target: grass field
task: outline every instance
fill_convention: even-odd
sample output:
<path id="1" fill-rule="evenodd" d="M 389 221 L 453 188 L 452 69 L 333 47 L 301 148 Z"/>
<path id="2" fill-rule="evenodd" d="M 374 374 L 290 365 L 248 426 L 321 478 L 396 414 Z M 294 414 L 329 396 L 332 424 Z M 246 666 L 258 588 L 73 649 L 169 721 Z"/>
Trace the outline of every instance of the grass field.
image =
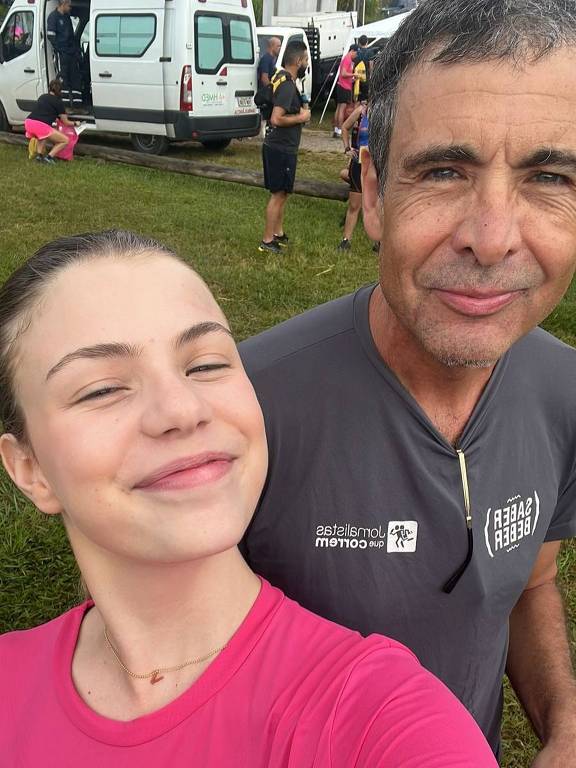
<path id="1" fill-rule="evenodd" d="M 111 227 L 127 227 L 165 241 L 189 259 L 210 284 L 228 316 L 239 340 L 309 307 L 345 293 L 376 278 L 376 260 L 360 227 L 351 252 L 343 254 L 335 250 L 341 234 L 339 222 L 344 212 L 344 204 L 295 196 L 288 204 L 286 227 L 293 243 L 288 254 L 278 257 L 257 253 L 266 195 L 263 190 L 85 159 L 52 168 L 26 162 L 24 149 L 0 145 L 0 165 L 4 201 L 0 223 L 0 282 L 42 243 L 64 234 Z M 0 632 L 44 622 L 78 600 L 78 577 L 59 521 L 42 517 L 28 506 L 0 474 Z M 513 696 L 507 695 L 504 736 L 505 768 L 527 768 L 537 746 Z M 547 329 L 576 346 L 576 288 L 574 284 L 564 301 L 546 322 Z M 571 639 L 576 648 L 576 547 L 572 543 L 562 550 L 562 579 L 569 607 Z"/>

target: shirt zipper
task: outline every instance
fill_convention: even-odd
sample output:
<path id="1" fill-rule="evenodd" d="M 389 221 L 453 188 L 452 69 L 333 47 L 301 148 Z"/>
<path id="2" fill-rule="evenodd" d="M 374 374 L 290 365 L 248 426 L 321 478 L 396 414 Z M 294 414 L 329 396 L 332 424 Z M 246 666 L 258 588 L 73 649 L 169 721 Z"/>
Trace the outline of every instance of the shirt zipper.
<path id="1" fill-rule="evenodd" d="M 472 529 L 472 520 L 469 490 L 467 472 L 466 460 L 464 452 L 460 449 L 455 449 L 458 456 L 460 469 L 464 500 L 464 504 L 466 515 L 466 524 L 468 529 Z"/>

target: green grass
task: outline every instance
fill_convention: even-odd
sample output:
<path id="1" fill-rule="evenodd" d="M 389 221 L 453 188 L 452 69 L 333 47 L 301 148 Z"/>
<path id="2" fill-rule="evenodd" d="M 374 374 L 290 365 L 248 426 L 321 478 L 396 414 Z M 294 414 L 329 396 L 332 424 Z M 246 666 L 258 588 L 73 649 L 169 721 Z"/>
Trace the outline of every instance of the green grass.
<path id="1" fill-rule="evenodd" d="M 127 227 L 165 241 L 189 259 L 210 284 L 226 312 L 239 340 L 309 307 L 345 293 L 377 277 L 376 259 L 360 226 L 351 252 L 341 254 L 334 249 L 342 233 L 338 223 L 345 209 L 342 203 L 294 196 L 287 207 L 286 229 L 294 242 L 288 254 L 281 257 L 258 254 L 256 247 L 261 235 L 266 193 L 262 190 L 140 168 L 106 164 L 99 161 L 85 159 L 51 168 L 27 162 L 24 148 L 0 145 L 0 167 L 5 200 L 0 227 L 0 282 L 42 243 L 64 234 L 111 227 Z M 79 599 L 78 576 L 59 520 L 43 517 L 22 500 L 5 478 L 0 478 L 0 631 L 31 626 L 57 615 Z M 537 746 L 524 717 L 511 694 L 507 695 L 504 729 L 505 767 L 526 768 Z M 576 285 L 546 322 L 546 327 L 564 340 L 576 344 Z M 573 542 L 564 547 L 560 569 L 569 607 L 571 639 L 576 648 L 576 547 Z"/>

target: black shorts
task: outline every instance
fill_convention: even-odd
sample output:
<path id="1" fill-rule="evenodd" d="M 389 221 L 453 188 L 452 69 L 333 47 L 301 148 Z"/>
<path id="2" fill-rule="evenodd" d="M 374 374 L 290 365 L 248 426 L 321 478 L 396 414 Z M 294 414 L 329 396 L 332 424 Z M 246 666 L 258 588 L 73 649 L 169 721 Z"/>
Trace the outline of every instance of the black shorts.
<path id="1" fill-rule="evenodd" d="M 347 104 L 352 102 L 353 98 L 353 89 L 349 89 L 342 88 L 339 84 L 336 87 L 336 101 L 338 105 L 342 103 Z"/>
<path id="2" fill-rule="evenodd" d="M 350 162 L 348 170 L 350 190 L 353 192 L 362 193 L 361 165 L 356 159 L 352 158 Z"/>
<path id="3" fill-rule="evenodd" d="M 291 193 L 293 190 L 295 178 L 297 162 L 297 154 L 291 154 L 263 144 L 262 152 L 265 188 L 272 193 L 281 192 Z"/>

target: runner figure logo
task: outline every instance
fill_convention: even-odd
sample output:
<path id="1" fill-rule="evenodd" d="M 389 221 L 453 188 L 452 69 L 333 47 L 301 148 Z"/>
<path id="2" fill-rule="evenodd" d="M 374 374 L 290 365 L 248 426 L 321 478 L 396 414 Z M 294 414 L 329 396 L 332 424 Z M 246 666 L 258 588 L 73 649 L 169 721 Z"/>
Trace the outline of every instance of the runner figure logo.
<path id="1" fill-rule="evenodd" d="M 418 525 L 417 521 L 389 521 L 388 527 L 387 544 L 387 552 L 392 552 L 407 553 L 416 551 Z"/>

